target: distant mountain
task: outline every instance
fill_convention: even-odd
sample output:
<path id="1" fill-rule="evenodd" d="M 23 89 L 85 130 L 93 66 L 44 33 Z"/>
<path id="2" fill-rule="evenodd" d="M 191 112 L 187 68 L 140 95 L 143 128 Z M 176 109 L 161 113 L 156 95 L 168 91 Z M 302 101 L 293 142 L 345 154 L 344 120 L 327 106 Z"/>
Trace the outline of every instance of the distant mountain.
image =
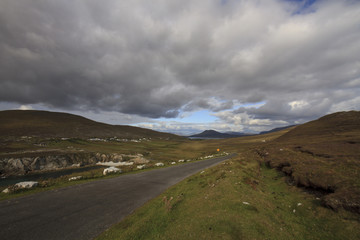
<path id="1" fill-rule="evenodd" d="M 238 135 L 234 135 L 225 133 L 221 133 L 214 130 L 206 130 L 201 133 L 189 136 L 189 137 L 196 138 L 229 138 L 238 137 Z"/>
<path id="2" fill-rule="evenodd" d="M 172 134 L 159 132 L 148 129 L 123 125 L 111 125 L 94 121 L 80 116 L 66 113 L 44 111 L 26 110 L 10 110 L 6 111 L 0 111 L 0 127 L 1 137 L 11 136 L 16 137 L 27 136 L 48 137 L 57 138 L 55 137 L 75 138 L 104 137 L 114 137 L 131 139 L 140 138 L 160 138 L 179 139 L 183 137 Z"/>
<path id="3" fill-rule="evenodd" d="M 262 135 L 260 134 L 265 134 L 279 131 L 292 127 L 297 126 L 295 125 L 288 125 L 290 126 L 281 127 L 272 129 L 268 131 L 263 131 L 258 134 Z"/>

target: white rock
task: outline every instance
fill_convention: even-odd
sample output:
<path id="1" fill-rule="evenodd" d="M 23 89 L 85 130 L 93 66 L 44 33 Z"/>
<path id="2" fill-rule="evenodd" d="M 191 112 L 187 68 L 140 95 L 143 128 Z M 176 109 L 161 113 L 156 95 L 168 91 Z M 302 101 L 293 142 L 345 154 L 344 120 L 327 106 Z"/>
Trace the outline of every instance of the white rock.
<path id="1" fill-rule="evenodd" d="M 82 179 L 82 176 L 74 176 L 76 177 L 72 177 L 67 180 L 69 181 L 73 181 Z"/>
<path id="2" fill-rule="evenodd" d="M 158 162 L 160 163 L 156 163 L 155 166 L 159 167 L 164 166 L 164 163 Z"/>
<path id="3" fill-rule="evenodd" d="M 120 172 L 121 174 L 121 169 L 114 167 L 110 167 L 105 169 L 104 168 L 103 175 L 108 175 L 106 174 Z"/>
<path id="4" fill-rule="evenodd" d="M 297 212 L 295 211 L 297 210 L 293 209 L 293 213 Z"/>
<path id="5" fill-rule="evenodd" d="M 250 205 L 250 203 L 246 202 L 241 202 L 245 205 Z"/>
<path id="6" fill-rule="evenodd" d="M 3 190 L 2 193 L 9 193 L 11 191 L 7 188 Z"/>
<path id="7" fill-rule="evenodd" d="M 175 165 L 177 163 L 175 162 L 171 162 L 172 165 Z"/>
<path id="8" fill-rule="evenodd" d="M 26 181 L 24 182 L 20 182 L 15 184 L 15 188 L 24 189 L 28 189 L 33 188 L 37 186 L 38 186 L 38 182 L 32 181 Z"/>
<path id="9" fill-rule="evenodd" d="M 134 164 L 134 162 L 117 162 L 115 163 L 112 161 L 108 162 L 99 162 L 95 164 L 98 165 L 107 166 L 111 167 L 124 166 L 130 166 Z"/>
<path id="10" fill-rule="evenodd" d="M 179 162 L 184 162 L 184 160 L 182 159 L 180 160 L 177 161 Z"/>
<path id="11" fill-rule="evenodd" d="M 301 206 L 303 204 L 301 203 L 297 203 L 297 206 Z"/>
<path id="12" fill-rule="evenodd" d="M 141 169 L 140 170 L 145 168 L 147 166 L 145 165 L 141 165 L 137 166 L 137 169 Z"/>

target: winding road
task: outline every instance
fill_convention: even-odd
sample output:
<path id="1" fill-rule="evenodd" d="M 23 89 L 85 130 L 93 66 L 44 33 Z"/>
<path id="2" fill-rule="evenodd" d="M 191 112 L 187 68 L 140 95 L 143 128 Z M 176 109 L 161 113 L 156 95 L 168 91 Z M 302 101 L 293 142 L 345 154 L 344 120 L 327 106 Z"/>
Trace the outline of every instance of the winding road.
<path id="1" fill-rule="evenodd" d="M 157 196 L 171 186 L 192 175 L 204 169 L 215 165 L 235 155 L 228 155 L 228 156 L 211 159 L 178 165 L 171 167 L 142 172 L 137 174 L 130 174 L 121 176 L 114 178 L 94 181 L 59 189 L 44 192 L 10 200 L 5 200 L 0 202 L 0 238 L 10 240 L 14 239 L 19 240 L 46 240 L 55 239 L 68 240 L 87 240 L 92 239 L 115 223 L 120 221 L 149 200 Z"/>

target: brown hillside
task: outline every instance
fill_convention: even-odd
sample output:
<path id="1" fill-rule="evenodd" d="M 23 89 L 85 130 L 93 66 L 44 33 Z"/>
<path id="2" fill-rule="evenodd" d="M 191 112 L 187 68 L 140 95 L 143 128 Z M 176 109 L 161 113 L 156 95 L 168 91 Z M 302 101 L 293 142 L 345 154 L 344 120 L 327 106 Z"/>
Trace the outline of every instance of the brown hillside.
<path id="1" fill-rule="evenodd" d="M 133 139 L 146 137 L 147 138 L 182 138 L 174 134 L 163 133 L 138 127 L 117 125 L 112 125 L 96 122 L 76 115 L 65 113 L 42 111 L 32 111 L 10 110 L 8 111 L 0 111 L 0 132 L 2 137 L 11 136 L 17 137 L 22 136 L 53 137 L 81 138 L 98 137 L 113 137 Z"/>
<path id="2" fill-rule="evenodd" d="M 300 125 L 277 139 L 259 152 L 270 166 L 277 168 L 289 176 L 288 182 L 320 192 L 325 193 L 322 197 L 323 204 L 334 209 L 342 207 L 348 210 L 360 213 L 360 112 L 356 111 L 341 112 L 328 115 L 316 120 Z"/>
<path id="3" fill-rule="evenodd" d="M 330 114 L 313 121 L 298 126 L 292 130 L 282 136 L 277 140 L 280 142 L 287 142 L 285 141 L 298 142 L 304 140 L 304 141 L 331 140 L 336 140 L 350 138 L 356 138 L 360 137 L 360 111 L 350 111 L 348 112 L 341 112 Z"/>

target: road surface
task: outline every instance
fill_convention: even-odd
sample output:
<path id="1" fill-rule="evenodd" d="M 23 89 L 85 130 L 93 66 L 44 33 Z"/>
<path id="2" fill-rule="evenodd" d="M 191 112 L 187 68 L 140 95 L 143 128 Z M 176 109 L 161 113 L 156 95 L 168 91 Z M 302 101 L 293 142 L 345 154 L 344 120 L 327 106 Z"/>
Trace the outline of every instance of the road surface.
<path id="1" fill-rule="evenodd" d="M 0 238 L 10 240 L 26 240 L 57 240 L 87 240 L 92 239 L 115 223 L 120 221 L 149 200 L 157 196 L 171 186 L 192 175 L 204 169 L 219 163 L 234 156 L 233 155 L 178 165 L 171 167 L 142 172 L 142 173 L 125 175 L 114 178 L 95 181 L 40 193 L 9 200 L 0 201 Z"/>

